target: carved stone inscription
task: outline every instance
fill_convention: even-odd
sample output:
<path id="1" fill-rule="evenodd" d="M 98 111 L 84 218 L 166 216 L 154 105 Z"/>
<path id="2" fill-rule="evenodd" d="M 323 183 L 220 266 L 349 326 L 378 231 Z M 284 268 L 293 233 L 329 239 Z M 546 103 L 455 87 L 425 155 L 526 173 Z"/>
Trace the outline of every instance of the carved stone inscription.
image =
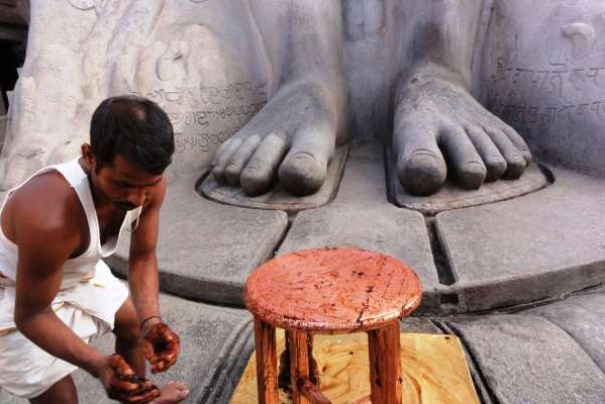
<path id="1" fill-rule="evenodd" d="M 229 125 L 230 129 L 237 130 L 250 120 L 250 118 L 266 104 L 266 87 L 264 83 L 257 83 L 245 82 L 243 83 L 234 83 L 224 86 L 210 86 L 202 85 L 197 88 L 178 88 L 174 91 L 157 90 L 144 94 L 131 92 L 153 100 L 163 106 L 175 128 L 176 153 L 181 154 L 198 147 L 204 152 L 212 151 L 211 145 L 216 145 L 221 143 L 231 136 L 232 132 L 225 130 L 216 131 L 217 126 Z M 181 110 L 182 105 L 198 106 L 198 109 Z M 260 101 L 256 102 L 250 102 L 251 99 Z"/>
<path id="2" fill-rule="evenodd" d="M 515 66 L 509 63 L 505 57 L 498 57 L 495 63 L 496 68 L 486 84 L 490 103 L 490 109 L 509 123 L 541 124 L 546 125 L 597 119 L 605 121 L 605 99 L 595 99 L 584 95 L 605 84 L 605 63 L 601 66 L 568 68 L 567 63 L 556 63 L 550 62 L 547 69 L 533 69 Z"/>
<path id="3" fill-rule="evenodd" d="M 249 81 L 231 83 L 224 85 L 201 84 L 195 87 L 176 87 L 171 90 L 159 89 L 147 92 L 141 92 L 131 91 L 131 93 L 147 97 L 162 106 L 167 113 L 175 129 L 175 158 L 170 171 L 174 174 L 186 174 L 208 165 L 209 160 L 216 148 L 246 124 L 266 103 L 267 96 L 265 83 L 254 83 Z"/>
<path id="4" fill-rule="evenodd" d="M 580 0 L 572 2 L 553 0 L 532 3 L 532 12 L 527 14 L 527 2 L 520 0 L 496 0 L 491 22 L 487 30 L 483 51 L 480 81 L 481 102 L 489 109 L 520 132 L 526 139 L 538 158 L 593 175 L 605 176 L 605 162 L 602 158 L 605 148 L 605 55 L 605 3 L 593 0 Z"/>

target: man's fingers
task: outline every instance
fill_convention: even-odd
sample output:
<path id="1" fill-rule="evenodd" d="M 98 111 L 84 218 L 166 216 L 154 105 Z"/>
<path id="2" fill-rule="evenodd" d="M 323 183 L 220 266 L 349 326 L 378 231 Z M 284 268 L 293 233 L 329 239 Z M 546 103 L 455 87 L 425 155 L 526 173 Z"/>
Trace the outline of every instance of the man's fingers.
<path id="1" fill-rule="evenodd" d="M 178 352 L 174 352 L 163 356 L 163 361 L 165 364 L 166 368 L 170 367 L 176 363 L 178 355 Z"/>
<path id="2" fill-rule="evenodd" d="M 173 355 L 171 355 L 167 357 L 165 362 L 166 364 L 166 369 L 174 365 L 177 361 L 177 355 L 176 353 Z"/>
<path id="3" fill-rule="evenodd" d="M 144 355 L 147 359 L 149 361 L 152 363 L 153 358 L 155 358 L 155 354 L 152 343 L 146 339 L 144 339 L 143 342 L 142 348 Z"/>
<path id="4" fill-rule="evenodd" d="M 140 385 L 136 383 L 123 380 L 116 379 L 112 379 L 110 383 L 110 388 L 114 391 L 130 392 L 138 390 L 140 387 Z"/>
<path id="5" fill-rule="evenodd" d="M 180 341 L 178 335 L 171 330 L 165 323 L 158 323 L 151 326 L 144 337 L 143 348 L 144 355 L 151 365 L 151 369 L 152 373 L 156 373 L 161 372 L 169 368 L 175 364 L 180 350 Z"/>
<path id="6" fill-rule="evenodd" d="M 152 363 L 151 370 L 151 371 L 153 374 L 161 372 L 164 370 L 164 362 L 160 360 L 153 364 Z"/>
<path id="7" fill-rule="evenodd" d="M 133 396 L 129 397 L 127 402 L 130 404 L 136 404 L 147 403 L 151 401 L 160 396 L 160 391 L 156 389 L 145 394 L 144 394 L 137 396 Z"/>
<path id="8" fill-rule="evenodd" d="M 110 395 L 110 398 L 118 399 L 121 402 L 134 404 L 137 403 L 146 403 L 161 395 L 159 390 L 150 380 L 146 380 L 142 383 L 138 384 L 136 389 L 132 390 L 119 390 L 117 389 L 113 390 L 113 394 Z"/>
<path id="9" fill-rule="evenodd" d="M 148 403 L 160 395 L 160 390 L 149 380 L 144 377 L 137 375 L 134 371 L 121 356 L 115 354 L 110 357 L 108 362 L 109 368 L 112 373 L 108 379 L 106 388 L 108 393 L 109 398 L 116 399 L 121 402 L 131 404 Z M 153 353 L 152 345 L 147 351 Z M 142 349 L 146 350 L 145 343 Z"/>
<path id="10" fill-rule="evenodd" d="M 162 360 L 162 354 L 161 352 L 157 353 L 152 350 L 151 350 L 146 353 L 145 354 L 146 358 L 149 362 L 152 366 Z"/>
<path id="11" fill-rule="evenodd" d="M 144 382 L 139 384 L 137 389 L 128 392 L 129 397 L 130 396 L 138 396 L 158 388 L 151 381 L 146 379 Z"/>
<path id="12" fill-rule="evenodd" d="M 155 355 L 150 362 L 152 366 L 152 373 L 156 373 L 161 372 L 169 368 L 175 364 L 177 360 L 180 349 L 180 344 L 177 342 L 167 347 L 163 352 L 159 352 Z"/>
<path id="13" fill-rule="evenodd" d="M 110 367 L 119 377 L 126 377 L 133 376 L 136 374 L 134 371 L 122 356 L 116 354 L 112 354 L 109 360 Z"/>
<path id="14" fill-rule="evenodd" d="M 153 382 L 143 377 L 134 374 L 125 376 L 117 375 L 110 380 L 110 387 L 111 391 L 116 392 L 118 396 L 138 396 L 145 395 L 149 392 L 157 389 Z"/>
<path id="15" fill-rule="evenodd" d="M 167 344 L 165 348 L 165 349 L 160 352 L 157 353 L 157 355 L 163 357 L 161 358 L 165 360 L 169 360 L 168 358 L 176 357 L 180 351 L 180 344 L 177 340 Z"/>
<path id="16" fill-rule="evenodd" d="M 176 343 L 177 344 L 179 343 L 179 339 L 178 335 L 177 335 L 169 329 L 164 329 L 161 334 L 162 340 L 167 344 L 172 344 Z"/>
<path id="17" fill-rule="evenodd" d="M 177 361 L 177 353 L 176 353 L 172 355 L 165 355 L 161 357 L 163 358 L 159 360 L 154 364 L 152 364 L 152 368 L 151 369 L 152 373 L 157 373 L 162 372 L 168 369 L 174 365 Z"/>

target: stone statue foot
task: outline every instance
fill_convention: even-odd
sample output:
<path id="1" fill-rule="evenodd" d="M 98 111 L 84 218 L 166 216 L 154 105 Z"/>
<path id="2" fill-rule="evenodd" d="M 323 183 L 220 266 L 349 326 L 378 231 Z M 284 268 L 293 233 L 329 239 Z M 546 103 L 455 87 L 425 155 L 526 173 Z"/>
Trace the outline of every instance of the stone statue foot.
<path id="1" fill-rule="evenodd" d="M 212 173 L 217 182 L 234 186 L 240 186 L 247 195 L 256 196 L 265 193 L 278 181 L 280 186 L 295 195 L 300 196 L 313 194 L 319 190 L 325 180 L 329 161 L 335 149 L 336 129 L 336 113 L 331 102 L 330 91 L 324 87 L 307 83 L 282 87 L 271 99 L 266 106 L 241 130 L 221 145 L 214 158 Z"/>
<path id="2" fill-rule="evenodd" d="M 400 84 L 397 93 L 393 144 L 399 180 L 408 193 L 418 196 L 430 195 L 438 191 L 445 181 L 449 168 L 457 184 L 467 189 L 478 189 L 486 181 L 494 181 L 500 178 L 513 179 L 519 178 L 532 158 L 526 143 L 517 132 L 481 106 L 470 94 L 460 78 L 443 68 L 428 66 L 410 73 Z"/>

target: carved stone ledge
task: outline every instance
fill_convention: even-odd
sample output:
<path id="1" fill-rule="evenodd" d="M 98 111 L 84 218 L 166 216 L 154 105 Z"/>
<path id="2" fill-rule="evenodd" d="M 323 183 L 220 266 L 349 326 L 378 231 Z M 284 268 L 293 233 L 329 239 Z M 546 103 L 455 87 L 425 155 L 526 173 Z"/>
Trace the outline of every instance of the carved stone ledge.
<path id="1" fill-rule="evenodd" d="M 434 215 L 440 212 L 455 209 L 475 206 L 502 201 L 531 193 L 547 187 L 553 182 L 553 177 L 549 170 L 533 163 L 529 166 L 520 178 L 516 180 L 501 180 L 483 184 L 479 190 L 469 190 L 463 189 L 457 185 L 449 178 L 439 192 L 427 197 L 420 197 L 411 195 L 404 190 L 397 177 L 396 168 L 390 151 L 386 152 L 389 177 L 389 197 L 393 203 L 400 207 L 415 210 L 427 215 Z"/>
<path id="2" fill-rule="evenodd" d="M 326 180 L 318 192 L 312 195 L 304 197 L 299 197 L 293 196 L 278 186 L 268 193 L 254 197 L 247 196 L 241 188 L 223 185 L 217 183 L 212 175 L 209 175 L 202 183 L 198 190 L 199 193 L 208 198 L 222 203 L 236 206 L 261 209 L 282 210 L 293 212 L 320 207 L 330 202 L 335 194 L 343 172 L 349 149 L 345 146 L 336 150 L 328 169 Z"/>

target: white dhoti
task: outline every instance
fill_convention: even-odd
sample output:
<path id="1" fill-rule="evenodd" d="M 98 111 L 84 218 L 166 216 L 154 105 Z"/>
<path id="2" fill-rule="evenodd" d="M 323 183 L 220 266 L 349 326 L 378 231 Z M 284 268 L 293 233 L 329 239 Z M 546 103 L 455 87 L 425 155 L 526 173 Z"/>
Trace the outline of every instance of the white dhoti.
<path id="1" fill-rule="evenodd" d="M 0 386 L 13 395 L 29 399 L 39 396 L 57 382 L 74 371 L 77 367 L 55 357 L 40 348 L 17 330 L 14 323 L 15 288 L 10 286 L 0 289 Z M 116 313 L 128 297 L 129 292 L 125 285 L 112 275 L 108 266 L 99 259 L 94 277 L 67 289 L 61 290 L 53 301 L 52 306 L 57 316 L 81 338 L 88 343 L 93 338 L 113 330 Z"/>

